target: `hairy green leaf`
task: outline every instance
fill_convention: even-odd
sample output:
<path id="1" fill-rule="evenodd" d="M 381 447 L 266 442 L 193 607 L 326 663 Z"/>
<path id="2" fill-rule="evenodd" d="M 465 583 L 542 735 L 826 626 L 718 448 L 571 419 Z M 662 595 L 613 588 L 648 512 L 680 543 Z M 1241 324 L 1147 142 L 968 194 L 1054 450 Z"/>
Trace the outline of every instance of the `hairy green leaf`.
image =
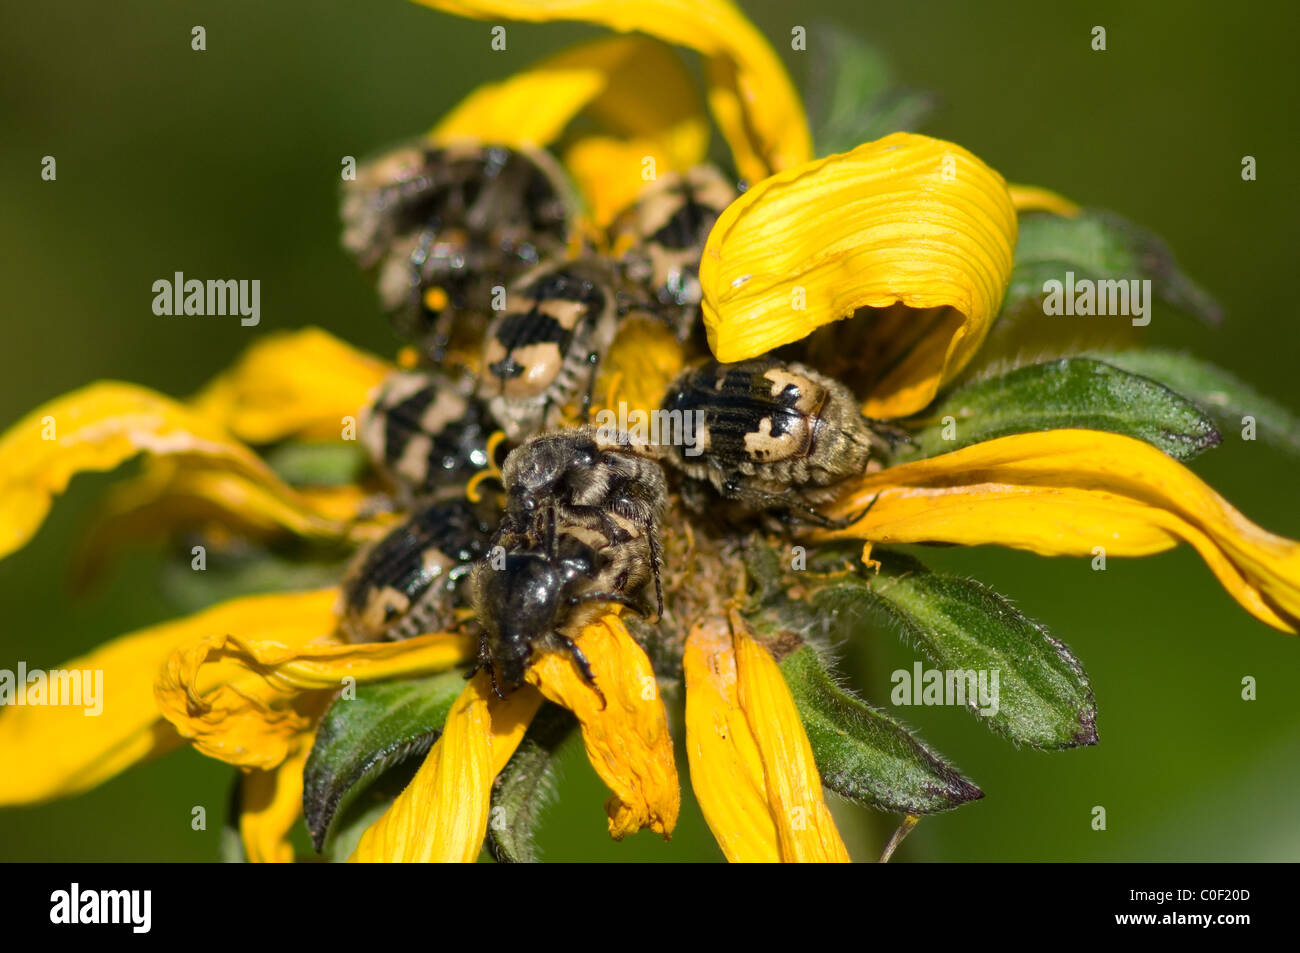
<path id="1" fill-rule="evenodd" d="M 1240 432 L 1245 415 L 1255 419 L 1257 437 L 1277 448 L 1295 454 L 1300 454 L 1300 417 L 1227 371 L 1193 356 L 1160 349 L 1094 352 L 1087 355 L 1130 372 L 1156 380 L 1194 402 L 1212 417 L 1225 433 Z"/>
<path id="2" fill-rule="evenodd" d="M 430 677 L 355 686 L 356 698 L 337 697 L 323 719 L 304 771 L 303 814 L 317 851 L 322 850 L 334 820 L 360 792 L 388 768 L 428 751 L 439 733 L 454 700 L 464 688 L 463 674 L 454 670 Z"/>
<path id="3" fill-rule="evenodd" d="M 789 654 L 779 664 L 797 705 L 824 783 L 833 791 L 858 804 L 910 814 L 924 814 L 947 810 L 983 796 L 980 789 L 891 717 L 846 692 L 835 683 L 812 648 L 806 646 Z"/>
<path id="4" fill-rule="evenodd" d="M 1090 683 L 1078 659 L 1058 640 L 990 588 L 970 579 L 931 572 L 916 560 L 894 553 L 880 554 L 884 565 L 878 575 L 848 576 L 813 593 L 812 603 L 822 611 L 862 621 L 885 621 L 944 672 L 945 684 L 951 676 L 953 695 L 994 730 L 1013 741 L 1044 749 L 1062 749 L 1097 743 L 1096 706 Z M 902 689 L 909 686 L 914 700 L 924 686 L 914 684 L 914 672 L 895 673 L 894 703 L 903 703 Z M 971 688 L 982 672 L 990 698 L 982 699 Z"/>
<path id="5" fill-rule="evenodd" d="M 1186 460 L 1220 443 L 1222 438 L 1211 419 L 1199 407 L 1158 382 L 1098 360 L 1083 358 L 1068 358 L 1026 366 L 964 386 L 937 401 L 925 414 L 926 424 L 912 435 L 912 446 L 927 456 L 945 452 L 1010 434 L 1062 428 L 1086 428 L 1128 435 L 1150 443 L 1175 459 Z"/>
<path id="6" fill-rule="evenodd" d="M 522 863 L 538 862 L 534 836 L 539 817 L 554 793 L 557 753 L 561 745 L 570 737 L 577 721 L 569 711 L 548 702 L 537 713 L 518 748 L 494 782 L 487 837 L 488 850 L 497 862 Z"/>

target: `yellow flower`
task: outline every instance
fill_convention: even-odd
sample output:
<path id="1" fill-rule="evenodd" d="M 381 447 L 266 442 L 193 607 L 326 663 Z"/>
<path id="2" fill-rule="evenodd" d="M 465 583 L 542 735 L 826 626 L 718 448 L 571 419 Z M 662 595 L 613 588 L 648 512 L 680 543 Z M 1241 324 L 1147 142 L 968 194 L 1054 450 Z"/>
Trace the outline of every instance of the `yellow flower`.
<path id="1" fill-rule="evenodd" d="M 773 48 L 726 0 L 419 0 L 439 10 L 479 19 L 580 20 L 617 30 L 473 92 L 431 131 L 430 138 L 546 148 L 558 142 L 579 115 L 592 122 L 567 143 L 563 158 L 584 194 L 588 233 L 596 235 L 636 196 L 647 157 L 660 170 L 688 170 L 708 153 L 706 102 L 749 189 L 717 221 L 700 261 L 704 323 L 713 355 L 726 362 L 760 355 L 848 319 L 860 328 L 853 354 L 868 374 L 857 397 L 869 417 L 904 418 L 923 409 L 970 364 L 998 314 L 1011 272 L 1020 211 L 1077 214 L 1069 201 L 1035 187 L 1013 186 L 959 145 L 905 132 L 815 160 L 801 103 Z M 241 833 L 250 860 L 291 860 L 290 832 L 301 813 L 304 769 L 327 707 L 343 686 L 426 676 L 470 662 L 474 649 L 462 632 L 429 633 L 401 642 L 350 644 L 339 639 L 333 588 L 245 597 L 117 639 L 65 667 L 103 671 L 110 704 L 92 724 L 49 705 L 14 705 L 0 713 L 0 759 L 24 769 L 0 775 L 0 805 L 36 802 L 81 792 L 148 758 L 188 744 L 243 771 Z M 394 518 L 374 511 L 363 487 L 303 488 L 288 484 L 251 448 L 281 441 L 334 439 L 393 366 L 311 329 L 264 337 L 236 366 L 186 402 L 128 384 L 99 382 L 45 404 L 0 435 L 0 557 L 24 546 L 75 473 L 111 469 L 140 453 L 148 456 L 143 474 L 113 491 L 89 548 L 89 565 L 113 539 L 191 526 L 255 539 L 295 537 L 351 548 L 382 534 Z M 851 524 L 817 530 L 814 539 L 850 537 L 872 543 L 995 543 L 1049 555 L 1087 555 L 1100 540 L 1115 555 L 1146 555 L 1187 541 L 1246 610 L 1276 628 L 1295 633 L 1300 615 L 1300 546 L 1254 526 L 1182 465 L 1135 439 L 1086 429 L 1014 435 L 864 474 L 823 509 L 832 520 L 869 510 Z M 527 683 L 502 699 L 482 672 L 468 681 L 411 782 L 359 839 L 353 860 L 474 861 L 489 830 L 493 788 L 544 702 L 573 712 L 591 765 L 611 792 L 605 810 L 615 839 L 646 828 L 668 838 L 679 816 L 680 793 L 667 712 L 651 659 L 616 612 L 587 625 L 576 637 L 601 691 L 594 690 L 567 656 L 543 652 L 528 669 Z M 731 861 L 844 861 L 850 858 L 826 803 L 813 745 L 774 649 L 731 602 L 715 602 L 688 626 L 680 656 L 690 783 L 723 854 Z M 655 324 L 620 335 L 601 370 L 598 397 L 651 409 L 684 362 L 681 348 Z M 701 99 L 670 43 L 702 55 L 708 87 Z"/>

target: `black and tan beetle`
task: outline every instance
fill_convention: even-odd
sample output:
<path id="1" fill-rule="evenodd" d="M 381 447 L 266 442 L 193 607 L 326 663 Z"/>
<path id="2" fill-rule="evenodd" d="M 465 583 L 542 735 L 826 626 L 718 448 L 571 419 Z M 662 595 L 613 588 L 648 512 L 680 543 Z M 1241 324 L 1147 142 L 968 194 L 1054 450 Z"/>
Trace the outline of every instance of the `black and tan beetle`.
<path id="1" fill-rule="evenodd" d="M 474 602 L 482 629 L 477 665 L 488 670 L 497 694 L 517 687 L 534 652 L 564 650 L 571 654 L 585 678 L 594 685 L 590 666 L 571 635 L 616 602 L 643 616 L 662 616 L 660 524 L 667 506 L 666 480 L 659 463 L 618 448 L 600 446 L 589 429 L 584 428 L 537 436 L 508 455 L 503 470 L 507 507 L 486 559 L 475 566 L 473 578 Z"/>
<path id="2" fill-rule="evenodd" d="M 412 500 L 444 490 L 460 489 L 477 474 L 490 467 L 489 439 L 495 427 L 484 404 L 473 395 L 474 381 L 467 376 L 454 380 L 436 374 L 398 371 L 386 378 L 360 416 L 359 439 L 377 469 L 396 487 L 399 499 L 409 505 Z"/>
<path id="3" fill-rule="evenodd" d="M 574 199 L 561 169 L 551 157 L 543 151 L 463 144 L 440 146 L 424 143 L 401 148 L 361 166 L 354 181 L 345 184 L 342 206 L 343 244 L 363 268 L 376 270 L 380 302 L 392 314 L 398 335 L 421 346 L 432 362 L 439 363 L 448 344 L 457 334 L 479 336 L 488 318 L 494 292 L 540 262 L 565 254 L 570 236 Z"/>
<path id="4" fill-rule="evenodd" d="M 514 443 L 559 422 L 563 408 L 579 404 L 578 411 L 587 410 L 599 365 L 621 322 L 637 305 L 613 266 L 597 258 L 586 258 L 545 265 L 523 277 L 508 292 L 505 310 L 494 319 L 486 335 L 478 392 L 509 439 Z"/>
<path id="5" fill-rule="evenodd" d="M 697 322 L 702 296 L 698 275 L 701 256 L 710 231 L 724 209 L 734 201 L 738 193 L 732 181 L 714 166 L 700 165 L 683 173 L 669 172 L 646 186 L 636 203 L 616 217 L 610 229 L 611 243 L 629 280 L 647 287 L 681 339 L 689 337 Z"/>
<path id="6" fill-rule="evenodd" d="M 436 503 L 417 509 L 408 520 L 360 553 L 345 578 L 336 611 L 342 636 L 351 643 L 406 639 L 425 633 L 451 630 L 457 622 L 457 612 L 470 606 L 469 592 L 465 586 L 474 562 L 485 553 L 492 529 L 477 509 L 463 499 Z"/>
<path id="7" fill-rule="evenodd" d="M 841 384 L 802 365 L 761 358 L 730 364 L 711 361 L 683 372 L 670 387 L 661 408 L 671 414 L 692 415 L 694 443 L 663 447 L 663 458 L 688 478 L 686 498 L 698 507 L 705 502 L 696 492 L 700 484 L 708 484 L 724 498 L 738 502 L 747 511 L 769 511 L 787 520 L 834 525 L 813 506 L 833 497 L 840 482 L 863 473 L 872 457 L 891 448 L 891 430 L 863 416 L 853 395 Z"/>

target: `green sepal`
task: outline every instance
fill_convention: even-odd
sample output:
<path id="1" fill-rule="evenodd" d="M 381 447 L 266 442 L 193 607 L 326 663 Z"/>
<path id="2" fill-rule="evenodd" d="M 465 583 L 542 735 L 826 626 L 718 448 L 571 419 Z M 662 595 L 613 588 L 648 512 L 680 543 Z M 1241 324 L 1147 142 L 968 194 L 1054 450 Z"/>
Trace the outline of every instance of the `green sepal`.
<path id="1" fill-rule="evenodd" d="M 825 786 L 857 804 L 894 812 L 926 814 L 947 810 L 984 796 L 982 791 L 893 718 L 846 692 L 835 683 L 813 648 L 805 646 L 784 657 L 779 664 L 797 706 Z"/>
<path id="2" fill-rule="evenodd" d="M 941 670 L 984 672 L 991 687 L 992 673 L 998 671 L 997 704 L 982 712 L 979 699 L 966 699 L 966 707 L 996 732 L 1014 742 L 1052 751 L 1097 743 L 1095 698 L 1082 665 L 1069 648 L 991 589 L 974 580 L 929 571 L 919 561 L 893 552 L 876 556 L 884 563 L 878 574 L 849 574 L 812 594 L 812 605 L 843 620 L 843 624 L 885 622 Z M 903 685 L 901 678 L 892 693 L 898 694 Z"/>
<path id="3" fill-rule="evenodd" d="M 1276 448 L 1300 456 L 1300 417 L 1227 371 L 1193 356 L 1160 349 L 1143 349 L 1127 351 L 1090 352 L 1088 356 L 1157 381 L 1202 407 L 1225 433 L 1239 432 L 1243 425 L 1242 417 L 1248 415 L 1255 419 L 1257 437 Z"/>
<path id="4" fill-rule="evenodd" d="M 314 846 L 319 852 L 328 840 L 333 822 L 364 789 L 389 768 L 426 753 L 439 735 L 452 704 L 464 688 L 463 673 L 454 670 L 429 677 L 355 685 L 355 698 L 337 697 L 323 718 L 304 770 L 303 812 Z"/>
<path id="5" fill-rule="evenodd" d="M 535 843 L 535 832 L 540 816 L 554 793 L 558 751 L 577 725 L 576 718 L 566 710 L 547 701 L 532 720 L 521 743 L 493 784 L 486 845 L 494 860 L 505 863 L 534 863 L 538 861 Z"/>
<path id="6" fill-rule="evenodd" d="M 1219 444 L 1222 438 L 1212 419 L 1193 403 L 1162 384 L 1098 360 L 1083 358 L 1065 358 L 1054 361 L 1030 365 L 968 384 L 943 397 L 924 413 L 925 424 L 912 434 L 911 446 L 927 457 L 1011 434 L 1063 428 L 1084 428 L 1123 434 L 1148 442 L 1181 462 Z"/>

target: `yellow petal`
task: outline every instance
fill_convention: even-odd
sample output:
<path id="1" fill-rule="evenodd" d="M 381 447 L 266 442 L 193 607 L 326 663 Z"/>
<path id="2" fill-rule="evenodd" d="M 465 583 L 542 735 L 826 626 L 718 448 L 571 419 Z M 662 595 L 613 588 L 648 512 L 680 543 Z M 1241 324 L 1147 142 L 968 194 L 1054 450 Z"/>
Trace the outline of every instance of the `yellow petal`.
<path id="1" fill-rule="evenodd" d="M 295 751 L 277 768 L 267 771 L 256 770 L 244 775 L 241 785 L 240 833 L 247 859 L 254 863 L 291 863 L 294 859 L 294 851 L 289 839 L 293 827 L 302 815 L 303 771 L 311 750 L 314 737 L 313 731 L 300 738 Z"/>
<path id="2" fill-rule="evenodd" d="M 162 717 L 154 696 L 154 683 L 173 652 L 213 632 L 239 632 L 260 629 L 280 630 L 295 625 L 300 619 L 331 610 L 333 591 L 323 594 L 281 594 L 237 599 L 194 614 L 123 636 L 58 668 L 102 673 L 102 713 L 86 717 L 81 706 L 6 706 L 0 713 L 0 765 L 0 804 L 26 803 L 75 794 L 95 786 L 145 758 L 178 747 L 183 740 Z"/>
<path id="3" fill-rule="evenodd" d="M 781 858 L 780 840 L 769 806 L 763 761 L 739 700 L 735 655 L 730 634 L 723 623 L 703 624 L 694 628 L 688 638 L 684 658 L 686 697 L 686 743 L 691 783 L 707 824 L 729 862 L 778 862 Z"/>
<path id="4" fill-rule="evenodd" d="M 887 341 L 903 334 L 910 346 L 881 368 L 863 411 L 873 417 L 894 417 L 919 410 L 972 358 L 999 309 L 1010 274 L 1017 231 L 1016 216 L 1002 177 L 960 146 L 923 136 L 899 133 L 844 153 L 790 169 L 754 185 L 723 212 L 710 235 L 700 264 L 704 317 L 712 351 L 721 362 L 740 361 L 803 338 L 820 326 L 850 316 L 859 308 L 883 309 L 899 301 L 907 328 L 884 320 L 870 334 Z"/>
<path id="5" fill-rule="evenodd" d="M 394 366 L 357 350 L 322 330 L 310 327 L 299 331 L 267 333 L 245 351 L 235 365 L 208 384 L 192 401 L 197 413 L 223 426 L 244 442 L 266 444 L 290 437 L 340 440 L 344 417 L 356 417 L 371 392 Z"/>
<path id="6" fill-rule="evenodd" d="M 712 832 L 730 862 L 847 862 L 849 858 L 824 799 L 820 778 L 806 733 L 786 683 L 771 655 L 749 636 L 739 615 L 733 612 L 730 633 L 721 621 L 696 625 L 688 638 L 684 660 L 687 694 L 687 747 L 693 788 Z"/>
<path id="7" fill-rule="evenodd" d="M 719 127 L 732 150 L 740 176 L 754 181 L 773 171 L 801 164 L 811 156 L 811 140 L 800 100 L 780 60 L 768 42 L 734 5 L 724 0 L 623 0 L 615 3 L 592 0 L 417 0 L 425 5 L 457 15 L 486 20 L 509 19 L 532 22 L 576 20 L 602 25 L 620 32 L 640 32 L 696 51 L 707 57 L 708 99 Z M 653 101 L 655 82 L 645 82 L 637 104 Z"/>
<path id="8" fill-rule="evenodd" d="M 620 404 L 625 406 L 629 414 L 634 410 L 641 410 L 647 413 L 658 410 L 670 384 L 684 366 L 684 353 L 672 330 L 661 321 L 631 315 L 620 328 L 603 361 L 594 391 L 596 409 L 617 411 Z"/>
<path id="9" fill-rule="evenodd" d="M 849 537 L 884 543 L 944 542 L 968 545 L 999 544 L 1047 555 L 1093 556 L 1095 546 L 1114 556 L 1148 555 L 1186 541 L 1198 551 L 1227 591 L 1258 619 L 1292 634 L 1300 627 L 1300 544 L 1265 531 L 1247 519 L 1187 468 L 1145 443 L 1126 436 L 1086 430 L 1059 430 L 1009 436 L 868 475 L 831 509 L 831 516 L 855 513 L 879 493 L 879 499 L 861 521 L 846 530 L 816 533 L 818 538 Z"/>
<path id="10" fill-rule="evenodd" d="M 23 418 L 0 437 L 0 558 L 21 547 L 33 536 L 48 512 L 54 496 L 62 492 L 75 473 L 112 469 L 138 453 L 203 459 L 210 467 L 233 472 L 280 495 L 292 497 L 292 491 L 248 448 L 229 437 L 222 428 L 174 401 L 148 389 L 125 383 L 99 382 L 50 401 Z"/>
<path id="11" fill-rule="evenodd" d="M 1030 185 L 1008 184 L 1007 188 L 1017 213 L 1034 212 L 1048 212 L 1066 217 L 1073 217 L 1079 215 L 1081 209 L 1077 204 L 1062 196 L 1047 189 Z"/>
<path id="12" fill-rule="evenodd" d="M 740 701 L 766 769 L 768 799 L 780 841 L 783 862 L 849 862 L 849 856 L 827 806 L 812 749 L 788 686 L 772 656 L 748 635 L 733 612 L 733 630 Z"/>
<path id="13" fill-rule="evenodd" d="M 266 770 L 281 764 L 312 725 L 326 702 L 350 677 L 358 683 L 397 677 L 413 677 L 442 671 L 462 661 L 471 651 L 467 640 L 459 635 L 436 633 L 398 642 L 344 644 L 334 641 L 336 589 L 314 592 L 312 602 L 294 619 L 280 626 L 249 628 L 242 635 L 214 632 L 176 650 L 168 660 L 154 687 L 158 705 L 164 716 L 204 754 L 243 767 Z"/>
<path id="14" fill-rule="evenodd" d="M 584 629 L 576 641 L 588 660 L 604 701 L 582 677 L 570 656 L 557 652 L 546 652 L 531 665 L 526 676 L 548 699 L 571 710 L 578 719 L 590 763 L 613 793 L 606 805 L 611 836 L 618 839 L 647 827 L 668 837 L 675 827 L 680 807 L 680 791 L 666 714 L 650 661 L 616 615 L 608 615 Z"/>
<path id="15" fill-rule="evenodd" d="M 409 785 L 378 821 L 364 833 L 350 861 L 363 862 L 474 862 L 478 857 L 487 831 L 492 783 L 519 744 L 542 699 L 531 686 L 523 686 L 503 699 L 495 698 L 485 672 L 472 679 L 450 710 L 442 733 Z"/>
<path id="16" fill-rule="evenodd" d="M 690 167 L 671 162 L 653 139 L 622 139 L 601 135 L 587 135 L 580 138 L 564 152 L 564 164 L 587 203 L 589 217 L 598 237 L 602 236 L 617 214 L 634 203 L 645 186 L 642 170 L 653 167 L 656 172 Z"/>
<path id="17" fill-rule="evenodd" d="M 556 141 L 579 112 L 588 114 L 613 144 L 629 139 L 637 154 L 620 152 L 619 159 L 600 169 L 584 166 L 578 170 L 579 185 L 596 189 L 582 192 L 597 207 L 618 199 L 609 197 L 642 185 L 643 157 L 652 156 L 660 169 L 685 168 L 702 160 L 708 145 L 708 124 L 691 78 L 672 49 L 645 36 L 608 37 L 574 46 L 502 81 L 485 85 L 475 90 L 433 129 L 432 138 L 443 143 L 464 140 L 539 149 Z M 652 87 L 645 85 L 645 76 L 657 77 Z"/>

